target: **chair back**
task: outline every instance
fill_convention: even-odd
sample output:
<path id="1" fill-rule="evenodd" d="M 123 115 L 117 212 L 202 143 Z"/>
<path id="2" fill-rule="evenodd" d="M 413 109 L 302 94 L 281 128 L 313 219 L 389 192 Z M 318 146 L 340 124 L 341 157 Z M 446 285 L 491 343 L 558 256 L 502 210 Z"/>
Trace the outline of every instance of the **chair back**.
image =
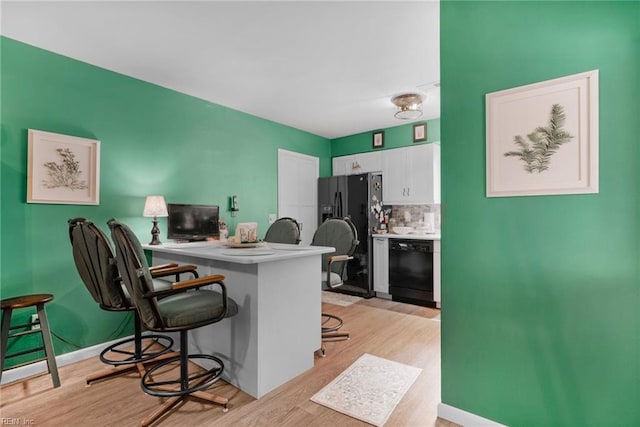
<path id="1" fill-rule="evenodd" d="M 347 217 L 343 218 L 332 218 L 328 219 L 320 225 L 314 234 L 311 245 L 316 246 L 326 246 L 335 248 L 335 252 L 323 255 L 322 261 L 323 271 L 328 263 L 328 258 L 337 255 L 353 255 L 359 242 L 356 228 L 352 221 Z M 346 261 L 341 262 L 334 262 L 332 265 L 332 272 L 342 275 Z"/>
<path id="2" fill-rule="evenodd" d="M 149 329 L 155 330 L 163 325 L 156 299 L 147 297 L 148 293 L 154 290 L 152 278 L 142 246 L 136 236 L 127 225 L 112 219 L 107 222 L 111 230 L 111 237 L 116 249 L 116 255 L 117 265 L 124 283 L 143 323 Z"/>
<path id="3" fill-rule="evenodd" d="M 287 217 L 283 217 L 276 220 L 268 229 L 265 236 L 264 241 L 274 243 L 299 244 L 300 240 L 300 227 L 298 223 L 295 219 Z"/>
<path id="4" fill-rule="evenodd" d="M 96 225 L 84 218 L 79 217 L 68 220 L 69 230 L 69 236 L 72 248 L 73 257 L 78 273 L 92 297 L 102 308 L 114 311 L 131 309 L 120 280 L 115 257 L 110 243 L 107 237 Z"/>

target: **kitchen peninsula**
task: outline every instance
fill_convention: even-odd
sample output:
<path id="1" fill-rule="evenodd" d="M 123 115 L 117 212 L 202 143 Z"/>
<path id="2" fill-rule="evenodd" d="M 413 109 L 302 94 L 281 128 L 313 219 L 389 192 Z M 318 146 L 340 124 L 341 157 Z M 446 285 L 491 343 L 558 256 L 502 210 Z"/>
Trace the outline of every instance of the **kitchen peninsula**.
<path id="1" fill-rule="evenodd" d="M 157 245 L 143 245 L 144 249 L 152 252 L 152 265 L 174 262 L 197 265 L 200 277 L 211 274 L 224 274 L 228 295 L 237 302 L 239 310 L 238 315 L 217 323 L 190 331 L 190 352 L 214 354 L 225 362 L 224 379 L 257 399 L 314 366 L 314 352 L 321 348 L 321 288 L 320 284 L 321 254 L 334 252 L 334 248 L 267 243 L 255 248 L 228 248 L 216 242 L 195 242 Z"/>

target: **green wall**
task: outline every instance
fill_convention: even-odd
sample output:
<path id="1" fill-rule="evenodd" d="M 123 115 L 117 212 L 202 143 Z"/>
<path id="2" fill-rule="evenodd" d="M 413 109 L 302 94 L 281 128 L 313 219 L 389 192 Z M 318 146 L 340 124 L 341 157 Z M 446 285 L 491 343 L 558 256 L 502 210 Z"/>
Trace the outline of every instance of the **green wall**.
<path id="1" fill-rule="evenodd" d="M 396 148 L 411 145 L 413 144 L 413 123 L 384 129 L 384 147 L 373 150 L 372 143 L 372 137 L 373 131 L 366 132 L 331 140 L 331 153 L 332 157 L 348 155 L 352 154 Z M 440 119 L 426 120 L 427 128 L 427 140 L 421 143 L 440 142 Z"/>
<path id="2" fill-rule="evenodd" d="M 640 175 L 638 171 L 640 122 L 640 2 L 469 2 L 447 1 L 441 3 L 442 149 L 442 307 L 442 402 L 511 426 L 640 426 Z M 600 69 L 599 194 L 498 198 L 485 198 L 485 93 L 591 70 Z"/>
<path id="3" fill-rule="evenodd" d="M 88 346 L 131 333 L 131 325 L 125 315 L 104 312 L 95 304 L 76 273 L 67 233 L 67 219 L 77 216 L 86 216 L 107 231 L 106 220 L 115 217 L 129 224 L 143 241 L 150 240 L 151 219 L 141 217 L 146 194 L 163 194 L 168 202 L 218 204 L 226 211 L 229 195 L 238 194 L 241 210 L 233 222 L 228 211 L 222 214 L 234 229 L 236 221 L 258 221 L 262 234 L 266 230 L 268 214 L 277 212 L 277 149 L 281 148 L 319 157 L 321 176 L 330 175 L 330 145 L 329 140 L 83 63 L 2 37 L 1 41 L 1 161 L 0 290 L 2 297 L 41 292 L 53 293 L 56 299 L 47 306 L 53 332 L 73 344 L 66 344 L 54 337 L 57 354 Z M 27 132 L 29 128 L 101 140 L 101 182 L 100 206 L 26 204 L 27 160 Z M 160 219 L 161 239 L 166 239 L 166 220 Z M 24 341 L 12 346 L 25 346 Z"/>

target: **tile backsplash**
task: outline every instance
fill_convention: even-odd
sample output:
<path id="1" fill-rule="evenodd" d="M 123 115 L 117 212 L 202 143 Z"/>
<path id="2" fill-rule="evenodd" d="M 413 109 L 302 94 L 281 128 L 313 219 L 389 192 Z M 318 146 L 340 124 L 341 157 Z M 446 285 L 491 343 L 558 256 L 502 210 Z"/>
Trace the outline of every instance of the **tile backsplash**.
<path id="1" fill-rule="evenodd" d="M 394 219 L 397 226 L 403 226 L 416 227 L 424 225 L 425 213 L 433 213 L 435 231 L 440 231 L 441 217 L 441 208 L 440 204 L 426 205 L 391 205 L 391 210 L 390 219 Z"/>

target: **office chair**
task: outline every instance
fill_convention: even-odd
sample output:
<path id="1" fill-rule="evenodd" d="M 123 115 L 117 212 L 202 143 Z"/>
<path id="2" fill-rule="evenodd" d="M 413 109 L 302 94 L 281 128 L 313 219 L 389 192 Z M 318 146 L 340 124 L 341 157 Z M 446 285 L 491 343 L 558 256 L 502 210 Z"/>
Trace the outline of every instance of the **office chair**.
<path id="1" fill-rule="evenodd" d="M 295 219 L 287 217 L 278 218 L 274 223 L 272 223 L 265 234 L 264 241 L 274 243 L 299 244 L 301 240 L 300 237 L 300 227 L 298 223 Z"/>
<path id="2" fill-rule="evenodd" d="M 320 225 L 314 234 L 311 245 L 335 247 L 335 253 L 322 255 L 322 276 L 321 280 L 323 289 L 327 288 L 334 289 L 344 284 L 343 278 L 345 269 L 349 260 L 353 259 L 353 254 L 359 242 L 355 226 L 348 217 L 342 219 L 334 218 L 328 219 Z M 349 332 L 338 332 L 343 325 L 343 320 L 338 316 L 322 312 L 322 337 L 323 343 L 320 355 L 325 356 L 324 342 L 349 339 Z"/>
<path id="3" fill-rule="evenodd" d="M 159 363 L 145 373 L 141 382 L 142 390 L 152 396 L 167 398 L 162 405 L 143 420 L 141 425 L 146 426 L 152 423 L 190 395 L 222 406 L 225 413 L 228 409 L 228 399 L 203 391 L 219 380 L 224 369 L 223 360 L 212 355 L 200 354 L 188 354 L 188 330 L 218 322 L 237 313 L 238 309 L 234 300 L 228 297 L 223 275 L 214 275 L 173 283 L 170 289 L 154 291 L 153 282 L 141 244 L 133 232 L 124 224 L 113 219 L 108 222 L 116 249 L 117 264 L 124 282 L 145 327 L 150 330 L 160 332 L 177 331 L 180 335 L 180 355 Z M 163 379 L 163 373 L 168 372 L 167 366 L 179 361 L 180 372 L 178 378 Z M 196 365 L 213 367 L 189 373 L 189 361 L 196 361 Z M 215 285 L 220 291 L 199 289 L 207 285 Z"/>
<path id="4" fill-rule="evenodd" d="M 108 311 L 128 311 L 134 313 L 134 337 L 118 341 L 104 349 L 99 356 L 102 362 L 113 367 L 85 377 L 87 384 L 137 370 L 142 377 L 145 371 L 144 364 L 175 356 L 176 352 L 170 352 L 173 341 L 170 337 L 154 334 L 143 336 L 140 319 L 120 278 L 112 248 L 107 236 L 92 222 L 84 218 L 75 218 L 68 221 L 70 239 L 74 261 L 78 272 L 88 291 L 101 308 Z M 156 278 L 175 275 L 177 279 L 181 273 L 189 273 L 198 278 L 195 265 L 189 265 L 166 264 L 152 269 L 152 276 Z M 169 288 L 169 282 L 156 280 L 154 284 L 155 289 Z"/>

